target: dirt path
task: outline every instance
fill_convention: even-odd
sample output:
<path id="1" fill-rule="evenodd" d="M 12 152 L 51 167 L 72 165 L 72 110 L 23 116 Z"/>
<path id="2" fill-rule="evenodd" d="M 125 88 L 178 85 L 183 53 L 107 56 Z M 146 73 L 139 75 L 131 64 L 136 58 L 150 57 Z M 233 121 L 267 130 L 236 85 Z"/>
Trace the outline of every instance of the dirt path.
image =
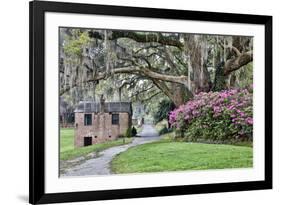
<path id="1" fill-rule="evenodd" d="M 139 137 L 135 138 L 132 143 L 120 146 L 113 147 L 105 150 L 99 153 L 99 156 L 95 157 L 92 158 L 76 166 L 67 169 L 64 174 L 61 175 L 62 177 L 67 176 L 76 176 L 97 175 L 106 175 L 111 174 L 110 167 L 110 163 L 114 157 L 118 154 L 127 150 L 128 148 L 136 146 L 141 144 L 148 143 L 150 142 L 159 140 L 160 138 L 153 126 L 149 125 L 143 125 L 143 129 L 141 133 L 138 134 L 142 137 Z"/>

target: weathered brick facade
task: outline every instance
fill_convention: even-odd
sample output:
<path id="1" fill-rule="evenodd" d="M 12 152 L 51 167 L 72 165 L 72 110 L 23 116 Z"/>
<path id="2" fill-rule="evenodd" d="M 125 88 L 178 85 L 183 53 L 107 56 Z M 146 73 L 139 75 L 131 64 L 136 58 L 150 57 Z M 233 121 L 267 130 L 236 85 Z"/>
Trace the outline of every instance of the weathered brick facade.
<path id="1" fill-rule="evenodd" d="M 75 146 L 80 147 L 85 146 L 85 136 L 93 144 L 104 142 L 110 140 L 115 140 L 119 136 L 125 134 L 127 130 L 131 125 L 131 117 L 130 113 L 126 112 L 81 112 L 81 110 L 75 112 Z M 85 115 L 90 113 L 91 117 L 91 125 L 85 125 Z M 118 115 L 119 117 L 118 123 L 113 124 L 112 119 L 113 114 Z"/>

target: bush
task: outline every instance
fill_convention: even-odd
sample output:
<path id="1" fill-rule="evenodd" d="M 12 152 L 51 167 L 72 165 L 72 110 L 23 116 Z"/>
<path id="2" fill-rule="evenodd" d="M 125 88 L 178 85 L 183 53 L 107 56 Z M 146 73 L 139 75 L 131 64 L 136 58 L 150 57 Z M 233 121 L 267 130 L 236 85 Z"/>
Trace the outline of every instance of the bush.
<path id="1" fill-rule="evenodd" d="M 245 89 L 233 89 L 229 90 L 226 90 L 219 92 L 200 93 L 194 96 L 194 98 L 178 108 L 169 113 L 169 122 L 177 129 L 179 134 L 184 137 L 189 141 L 200 141 L 223 142 L 228 142 L 240 140 L 252 140 L 253 125 L 252 102 L 252 91 Z"/>
<path id="2" fill-rule="evenodd" d="M 159 135 L 163 135 L 167 133 L 172 132 L 172 129 L 167 128 L 165 125 L 161 130 L 160 128 Z"/>
<path id="3" fill-rule="evenodd" d="M 130 138 L 132 137 L 132 128 L 130 127 L 126 130 L 125 137 Z"/>
<path id="4" fill-rule="evenodd" d="M 131 133 L 134 138 L 137 134 L 137 131 L 135 127 L 132 127 Z"/>
<path id="5" fill-rule="evenodd" d="M 137 131 L 135 127 L 130 128 L 132 127 L 130 127 L 126 130 L 125 137 L 130 138 L 131 137 L 135 137 L 137 133 Z"/>

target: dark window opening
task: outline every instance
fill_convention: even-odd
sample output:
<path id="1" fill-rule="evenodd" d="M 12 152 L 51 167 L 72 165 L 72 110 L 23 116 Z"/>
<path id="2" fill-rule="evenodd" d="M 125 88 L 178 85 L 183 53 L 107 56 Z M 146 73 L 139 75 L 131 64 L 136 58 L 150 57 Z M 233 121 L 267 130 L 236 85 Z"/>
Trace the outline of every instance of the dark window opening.
<path id="1" fill-rule="evenodd" d="M 119 114 L 112 114 L 112 124 L 115 125 L 119 125 Z"/>
<path id="2" fill-rule="evenodd" d="M 92 137 L 84 137 L 84 146 L 87 146 L 92 145 Z"/>
<path id="3" fill-rule="evenodd" d="M 94 137 L 97 138 L 97 136 Z"/>
<path id="4" fill-rule="evenodd" d="M 76 122 L 75 127 L 78 128 L 78 123 L 77 124 Z"/>
<path id="5" fill-rule="evenodd" d="M 90 125 L 92 125 L 92 114 L 84 114 L 84 124 L 85 126 Z"/>
<path id="6" fill-rule="evenodd" d="M 111 136 L 108 137 L 111 138 Z"/>

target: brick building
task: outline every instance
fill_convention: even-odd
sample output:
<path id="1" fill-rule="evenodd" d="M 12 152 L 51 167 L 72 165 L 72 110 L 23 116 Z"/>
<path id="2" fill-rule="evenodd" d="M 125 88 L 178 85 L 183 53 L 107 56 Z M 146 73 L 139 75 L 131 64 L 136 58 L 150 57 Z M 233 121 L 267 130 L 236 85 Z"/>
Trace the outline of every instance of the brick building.
<path id="1" fill-rule="evenodd" d="M 126 133 L 127 129 L 131 126 L 132 107 L 131 102 L 100 102 L 100 103 L 88 101 L 81 101 L 75 110 L 75 146 L 78 147 L 86 146 L 97 143 L 104 142 L 109 140 L 113 140 Z"/>

